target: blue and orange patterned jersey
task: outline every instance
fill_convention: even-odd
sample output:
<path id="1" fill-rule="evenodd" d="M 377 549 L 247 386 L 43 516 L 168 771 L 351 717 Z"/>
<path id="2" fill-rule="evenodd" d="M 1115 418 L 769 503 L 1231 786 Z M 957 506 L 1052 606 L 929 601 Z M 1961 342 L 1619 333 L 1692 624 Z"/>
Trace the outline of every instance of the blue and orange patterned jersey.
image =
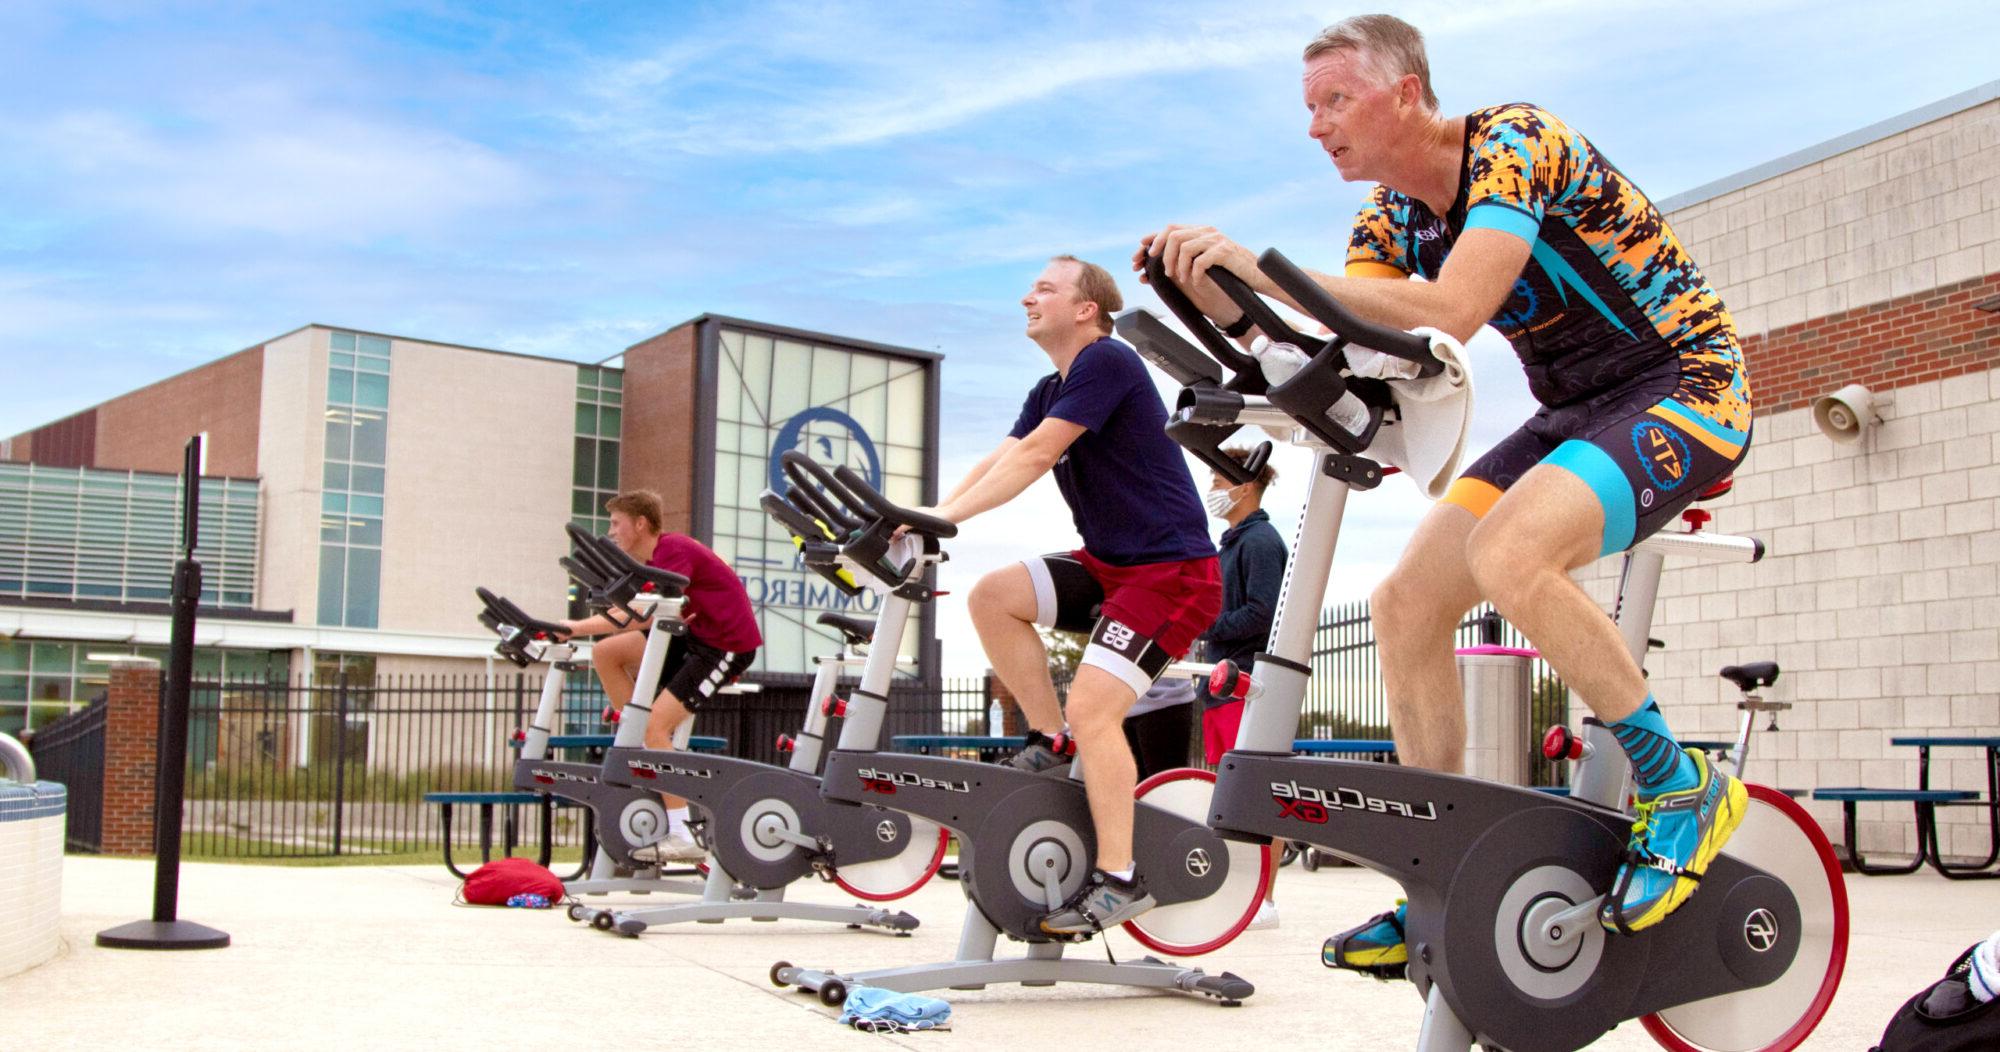
<path id="1" fill-rule="evenodd" d="M 1509 339 L 1526 370 L 1531 392 L 1546 406 L 1561 406 L 1641 380 L 1679 373 L 1696 393 L 1690 408 L 1716 428 L 1742 434 L 1750 428 L 1750 395 L 1734 325 L 1724 306 L 1650 200 L 1586 139 L 1553 115 L 1525 103 L 1515 103 L 1476 111 L 1468 116 L 1459 192 L 1446 217 L 1438 217 L 1422 202 L 1378 185 L 1356 218 L 1347 259 L 1348 277 L 1437 277 L 1452 246 L 1465 230 L 1490 227 L 1519 237 L 1531 245 L 1530 261 L 1490 323 Z"/>

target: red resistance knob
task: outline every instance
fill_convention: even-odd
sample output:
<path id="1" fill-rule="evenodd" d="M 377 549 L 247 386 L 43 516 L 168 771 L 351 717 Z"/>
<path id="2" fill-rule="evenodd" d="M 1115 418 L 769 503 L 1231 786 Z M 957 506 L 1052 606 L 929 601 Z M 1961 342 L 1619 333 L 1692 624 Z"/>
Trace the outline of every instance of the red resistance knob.
<path id="1" fill-rule="evenodd" d="M 776 741 L 776 748 L 781 753 L 789 753 L 793 752 L 796 746 L 795 739 L 789 735 L 781 734 Z"/>
<path id="2" fill-rule="evenodd" d="M 1050 741 L 1050 748 L 1057 754 L 1063 756 L 1074 756 L 1076 752 L 1076 742 L 1068 731 L 1063 731 Z"/>
<path id="3" fill-rule="evenodd" d="M 1209 676 L 1209 692 L 1212 697 L 1221 700 L 1245 700 L 1252 688 L 1252 677 L 1239 669 L 1232 660 L 1225 660 L 1215 667 Z"/>
<path id="4" fill-rule="evenodd" d="M 607 706 L 601 716 L 601 722 L 608 725 L 619 723 L 620 715 L 619 710 L 614 707 Z"/>
<path id="5" fill-rule="evenodd" d="M 1713 518 L 1713 514 L 1702 508 L 1690 507 L 1682 513 L 1681 518 L 1689 527 L 1691 532 L 1699 532 Z"/>
<path id="6" fill-rule="evenodd" d="M 847 711 L 847 701 L 836 696 L 830 696 L 822 703 L 822 713 L 829 718 L 844 717 Z"/>
<path id="7" fill-rule="evenodd" d="M 1550 760 L 1579 760 L 1583 757 L 1584 745 L 1582 739 L 1574 734 L 1565 725 L 1554 725 L 1549 728 L 1543 739 L 1541 747 L 1543 755 Z"/>
<path id="8" fill-rule="evenodd" d="M 527 735 L 526 730 L 518 729 L 513 733 L 512 740 L 517 743 L 524 743 L 527 739 Z"/>

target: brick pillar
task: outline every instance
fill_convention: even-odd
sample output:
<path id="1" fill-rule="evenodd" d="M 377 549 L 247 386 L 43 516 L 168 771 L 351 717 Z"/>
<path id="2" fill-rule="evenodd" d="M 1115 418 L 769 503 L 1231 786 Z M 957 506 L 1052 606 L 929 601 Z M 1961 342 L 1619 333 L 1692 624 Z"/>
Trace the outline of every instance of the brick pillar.
<path id="1" fill-rule="evenodd" d="M 156 661 L 135 658 L 113 662 L 109 681 L 106 723 L 102 833 L 103 854 L 151 855 L 155 849 L 154 799 L 157 775 L 158 732 L 162 697 L 162 672 Z"/>
<path id="2" fill-rule="evenodd" d="M 989 701 L 997 700 L 1001 705 L 1003 716 L 1004 734 L 1011 736 L 1025 735 L 1028 729 L 1023 713 L 1005 684 L 989 669 L 986 675 L 989 697 Z"/>

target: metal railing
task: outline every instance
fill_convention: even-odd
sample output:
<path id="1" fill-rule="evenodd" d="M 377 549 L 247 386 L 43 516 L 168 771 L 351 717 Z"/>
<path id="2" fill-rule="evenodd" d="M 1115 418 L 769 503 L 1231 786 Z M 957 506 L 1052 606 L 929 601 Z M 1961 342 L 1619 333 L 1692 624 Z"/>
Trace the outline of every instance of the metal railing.
<path id="1" fill-rule="evenodd" d="M 62 784 L 67 788 L 65 843 L 70 851 L 97 852 L 102 844 L 107 703 L 101 697 L 85 708 L 36 729 L 29 747 L 41 779 Z"/>

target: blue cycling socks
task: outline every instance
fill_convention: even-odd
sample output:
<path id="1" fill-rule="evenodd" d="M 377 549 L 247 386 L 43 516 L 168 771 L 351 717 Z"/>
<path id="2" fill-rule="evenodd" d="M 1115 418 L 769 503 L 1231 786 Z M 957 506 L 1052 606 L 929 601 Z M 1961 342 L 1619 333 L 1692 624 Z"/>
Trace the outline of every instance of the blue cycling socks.
<path id="1" fill-rule="evenodd" d="M 1693 761 L 1675 739 L 1654 699 L 1649 695 L 1639 709 L 1625 719 L 1608 725 L 1630 759 L 1639 789 L 1648 792 L 1671 791 L 1691 788 L 1698 783 L 1698 771 Z"/>

